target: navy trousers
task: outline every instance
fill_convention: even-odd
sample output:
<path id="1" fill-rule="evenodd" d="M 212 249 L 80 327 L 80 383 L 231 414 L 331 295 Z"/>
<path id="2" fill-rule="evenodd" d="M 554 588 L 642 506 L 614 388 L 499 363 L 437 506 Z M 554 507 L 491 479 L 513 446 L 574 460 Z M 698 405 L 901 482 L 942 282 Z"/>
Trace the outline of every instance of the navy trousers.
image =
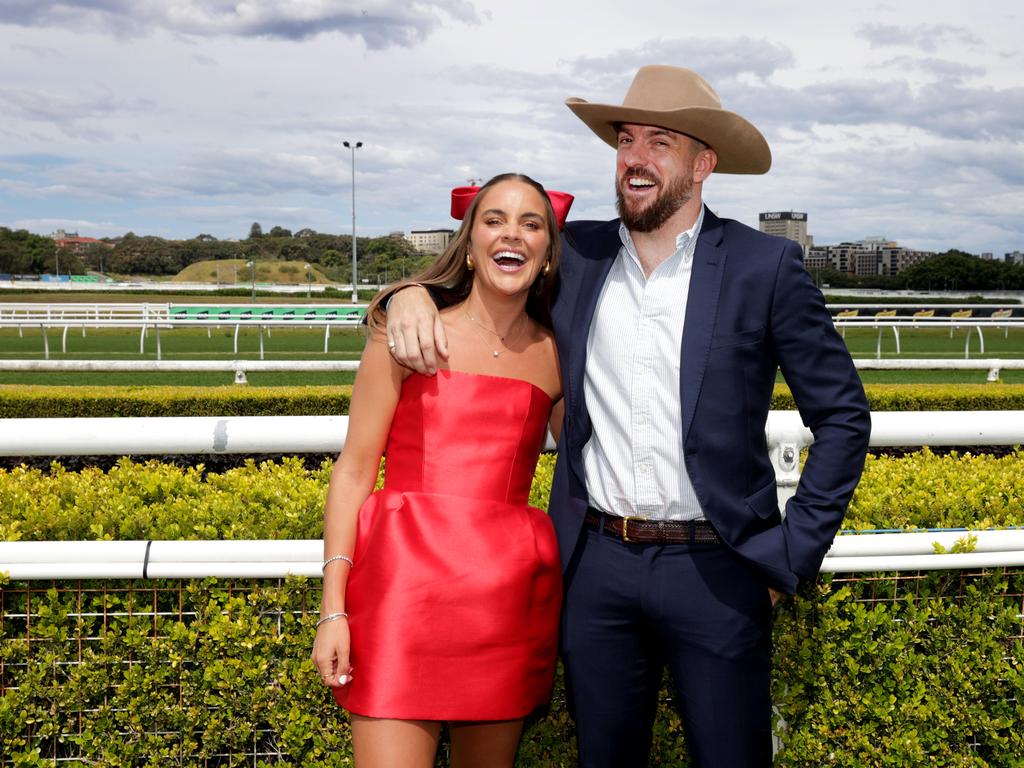
<path id="1" fill-rule="evenodd" d="M 772 763 L 770 669 L 772 607 L 768 587 L 738 561 L 723 545 L 627 543 L 598 530 L 585 528 L 567 572 L 561 641 L 570 711 L 575 719 L 581 768 L 641 768 L 648 765 L 657 698 L 665 665 L 671 670 L 692 764 L 698 768 L 762 768 Z"/>

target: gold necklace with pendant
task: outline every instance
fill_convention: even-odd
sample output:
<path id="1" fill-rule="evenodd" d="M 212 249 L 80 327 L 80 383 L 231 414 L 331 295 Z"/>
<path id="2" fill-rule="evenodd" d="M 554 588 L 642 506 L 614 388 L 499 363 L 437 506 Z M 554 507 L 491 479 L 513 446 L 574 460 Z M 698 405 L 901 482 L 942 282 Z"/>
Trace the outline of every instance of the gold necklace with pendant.
<path id="1" fill-rule="evenodd" d="M 497 358 L 502 354 L 508 350 L 508 346 L 505 342 L 506 337 L 496 331 L 484 325 L 467 310 L 464 310 L 464 315 L 475 325 L 474 330 L 480 339 L 491 352 L 493 357 Z M 495 349 L 487 340 L 478 329 L 483 329 L 494 335 L 505 348 L 500 350 Z M 516 336 L 518 336 L 518 331 L 521 330 L 523 324 L 517 330 Z"/>

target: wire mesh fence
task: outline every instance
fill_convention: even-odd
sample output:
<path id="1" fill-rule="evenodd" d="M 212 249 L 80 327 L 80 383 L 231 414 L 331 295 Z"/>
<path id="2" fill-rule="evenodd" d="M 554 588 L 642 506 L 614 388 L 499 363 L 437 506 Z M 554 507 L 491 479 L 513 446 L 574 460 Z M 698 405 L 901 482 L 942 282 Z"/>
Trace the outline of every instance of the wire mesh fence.
<path id="1" fill-rule="evenodd" d="M 0 586 L 0 767 L 53 765 L 192 766 L 349 765 L 351 749 L 347 723 L 308 663 L 320 593 L 319 580 L 283 579 L 13 582 Z M 777 633 L 810 633 L 814 612 L 827 613 L 826 601 L 847 592 L 849 604 L 864 609 L 913 607 L 918 618 L 926 612 L 927 633 L 948 633 L 969 652 L 979 627 L 996 625 L 1005 662 L 1020 673 L 1024 664 L 1024 567 L 976 571 L 918 572 L 826 576 L 790 610 L 798 618 L 777 620 Z M 1014 682 L 1001 670 L 998 707 L 1024 707 L 1024 676 Z M 972 736 L 967 748 L 980 754 L 987 748 L 984 738 Z M 903 622 L 907 614 L 893 609 L 883 621 Z"/>
<path id="2" fill-rule="evenodd" d="M 0 588 L 0 766 L 47 764 L 58 765 L 164 765 L 215 766 L 299 764 L 289 756 L 297 750 L 281 742 L 282 723 L 287 720 L 287 710 L 296 707 L 322 715 L 324 726 L 304 741 L 344 742 L 337 732 L 332 740 L 327 724 L 341 720 L 326 691 L 310 684 L 316 677 L 305 673 L 320 590 L 319 582 L 296 579 L 276 581 L 206 581 L 85 581 L 12 583 Z"/>

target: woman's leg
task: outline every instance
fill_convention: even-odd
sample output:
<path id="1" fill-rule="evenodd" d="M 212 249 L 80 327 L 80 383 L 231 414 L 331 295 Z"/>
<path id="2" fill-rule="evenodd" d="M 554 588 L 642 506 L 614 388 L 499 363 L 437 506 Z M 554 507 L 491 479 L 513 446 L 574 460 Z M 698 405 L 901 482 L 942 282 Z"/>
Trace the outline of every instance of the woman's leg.
<path id="1" fill-rule="evenodd" d="M 451 750 L 451 768 L 512 768 L 523 727 L 523 719 L 499 722 L 450 724 Z"/>
<path id="2" fill-rule="evenodd" d="M 355 763 L 358 768 L 433 768 L 436 754 L 441 724 L 437 722 L 370 718 L 351 714 L 351 726 Z"/>

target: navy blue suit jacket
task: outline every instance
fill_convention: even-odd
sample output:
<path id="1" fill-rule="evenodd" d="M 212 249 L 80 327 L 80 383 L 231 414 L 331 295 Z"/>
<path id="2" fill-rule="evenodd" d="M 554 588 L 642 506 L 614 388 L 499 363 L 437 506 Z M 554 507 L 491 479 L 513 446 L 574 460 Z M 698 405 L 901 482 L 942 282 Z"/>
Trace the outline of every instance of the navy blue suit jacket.
<path id="1" fill-rule="evenodd" d="M 734 553 L 762 576 L 767 585 L 792 594 L 800 580 L 813 580 L 840 524 L 863 468 L 871 421 L 864 391 L 845 344 L 836 331 L 823 299 L 803 265 L 801 248 L 794 242 L 759 232 L 737 222 L 718 218 L 707 209 L 695 250 L 682 339 L 679 390 L 684 461 L 706 517 Z M 583 385 L 587 339 L 598 296 L 621 244 L 618 222 L 570 222 L 564 229 L 559 292 L 553 308 L 553 322 L 562 367 L 565 413 L 549 509 L 559 537 L 563 567 L 567 567 L 579 538 L 588 501 L 581 453 L 592 432 Z M 781 515 L 764 431 L 777 372 L 780 368 L 794 395 L 801 417 L 816 437 L 803 468 L 797 492 L 787 504 L 785 518 Z"/>

